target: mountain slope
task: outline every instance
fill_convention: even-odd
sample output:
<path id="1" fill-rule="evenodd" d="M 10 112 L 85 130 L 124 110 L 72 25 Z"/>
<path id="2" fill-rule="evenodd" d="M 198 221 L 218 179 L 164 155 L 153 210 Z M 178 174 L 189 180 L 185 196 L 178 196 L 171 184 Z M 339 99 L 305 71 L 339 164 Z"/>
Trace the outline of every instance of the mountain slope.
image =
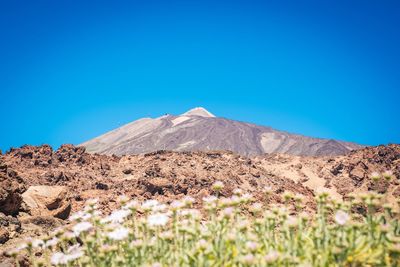
<path id="1" fill-rule="evenodd" d="M 284 153 L 298 155 L 318 156 L 323 155 L 339 155 L 362 147 L 356 144 L 327 139 L 314 138 L 288 133 L 271 128 L 217 117 L 203 108 L 195 108 L 179 116 L 165 115 L 155 119 L 149 118 L 140 119 L 81 144 L 88 152 L 106 154 L 122 155 L 144 153 L 160 150 L 189 151 L 204 150 L 228 150 L 247 156 L 268 153 Z"/>

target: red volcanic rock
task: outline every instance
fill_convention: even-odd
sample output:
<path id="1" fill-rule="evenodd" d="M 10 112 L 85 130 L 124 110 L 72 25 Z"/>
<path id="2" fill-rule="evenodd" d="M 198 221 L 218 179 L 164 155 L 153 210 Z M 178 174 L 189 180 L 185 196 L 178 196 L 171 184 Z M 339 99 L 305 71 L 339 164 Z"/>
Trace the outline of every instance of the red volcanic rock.
<path id="1" fill-rule="evenodd" d="M 24 205 L 26 210 L 30 215 L 34 215 L 51 216 L 62 219 L 67 219 L 70 213 L 71 209 L 71 204 L 68 189 L 66 186 L 31 186 L 22 195 Z"/>
<path id="2" fill-rule="evenodd" d="M 18 212 L 21 205 L 22 201 L 21 193 L 25 191 L 25 186 L 21 177 L 14 170 L 9 168 L 0 158 L 0 212 L 1 212 L 7 215 L 16 215 Z"/>

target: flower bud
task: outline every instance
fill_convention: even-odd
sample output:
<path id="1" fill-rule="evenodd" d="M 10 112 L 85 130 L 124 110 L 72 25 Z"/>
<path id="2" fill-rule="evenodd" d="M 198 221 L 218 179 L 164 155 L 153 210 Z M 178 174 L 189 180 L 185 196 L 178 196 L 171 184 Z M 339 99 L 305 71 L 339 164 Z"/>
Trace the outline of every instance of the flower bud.
<path id="1" fill-rule="evenodd" d="M 392 171 L 388 171 L 390 170 L 386 171 L 381 175 L 388 181 L 391 180 L 393 178 L 393 174 Z"/>
<path id="2" fill-rule="evenodd" d="M 212 185 L 212 189 L 217 192 L 221 191 L 224 187 L 224 185 L 221 181 L 217 181 Z"/>
<path id="3" fill-rule="evenodd" d="M 380 175 L 378 172 L 372 172 L 370 176 L 372 180 L 376 182 L 377 181 L 379 180 L 381 176 Z"/>

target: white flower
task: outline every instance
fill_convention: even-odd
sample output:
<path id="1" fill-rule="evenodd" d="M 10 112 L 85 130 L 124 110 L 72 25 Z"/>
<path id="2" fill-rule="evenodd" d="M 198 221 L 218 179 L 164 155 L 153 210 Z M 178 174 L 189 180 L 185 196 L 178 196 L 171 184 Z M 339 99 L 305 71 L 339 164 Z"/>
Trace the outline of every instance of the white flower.
<path id="1" fill-rule="evenodd" d="M 326 188 L 319 188 L 317 191 L 317 196 L 322 197 L 328 197 L 330 193 L 328 189 Z"/>
<path id="2" fill-rule="evenodd" d="M 184 209 L 179 212 L 180 215 L 189 217 L 190 218 L 196 219 L 200 219 L 201 215 L 200 211 L 196 209 Z"/>
<path id="3" fill-rule="evenodd" d="M 54 237 L 51 239 L 46 241 L 44 247 L 48 248 L 49 247 L 53 247 L 57 245 L 59 241 L 59 239 L 55 237 Z"/>
<path id="4" fill-rule="evenodd" d="M 193 197 L 189 196 L 185 196 L 182 200 L 185 204 L 185 205 L 190 206 L 195 202 L 195 199 Z"/>
<path id="5" fill-rule="evenodd" d="M 74 234 L 78 236 L 80 233 L 88 231 L 92 229 L 93 227 L 93 225 L 89 222 L 82 222 L 80 223 L 79 223 L 73 226 L 72 231 L 73 229 Z"/>
<path id="6" fill-rule="evenodd" d="M 143 245 L 143 241 L 140 239 L 136 239 L 134 240 L 129 244 L 133 247 L 136 248 L 143 246 L 141 245 Z"/>
<path id="7" fill-rule="evenodd" d="M 83 256 L 84 254 L 82 248 L 79 244 L 77 244 L 68 248 L 67 253 L 68 251 L 67 257 L 68 261 L 72 261 L 77 259 Z"/>
<path id="8" fill-rule="evenodd" d="M 92 215 L 96 217 L 98 217 L 102 216 L 102 211 L 98 210 L 94 210 L 96 211 L 93 211 Z M 85 217 L 84 219 L 86 219 Z"/>
<path id="9" fill-rule="evenodd" d="M 132 213 L 131 210 L 127 209 L 121 209 L 123 210 L 118 210 L 113 212 L 108 216 L 102 220 L 102 223 L 112 222 L 113 223 L 122 223 L 125 219 L 127 217 Z"/>
<path id="10" fill-rule="evenodd" d="M 172 202 L 171 205 L 170 204 L 172 210 L 178 210 L 185 207 L 185 203 L 181 202 L 183 201 L 176 200 Z"/>
<path id="11" fill-rule="evenodd" d="M 229 198 L 227 198 L 223 197 L 225 198 L 220 198 L 219 205 L 220 203 L 220 207 L 224 207 L 231 206 L 232 204 L 232 200 Z"/>
<path id="12" fill-rule="evenodd" d="M 93 206 L 97 204 L 99 200 L 98 198 L 91 198 L 93 199 L 89 199 L 86 201 L 86 205 L 91 206 Z"/>
<path id="13" fill-rule="evenodd" d="M 244 193 L 241 197 L 241 201 L 244 203 L 246 203 L 252 200 L 253 196 L 252 195 L 248 193 Z"/>
<path id="14" fill-rule="evenodd" d="M 341 210 L 338 210 L 335 214 L 335 219 L 336 223 L 340 225 L 344 225 L 348 222 L 350 218 L 349 214 Z"/>
<path id="15" fill-rule="evenodd" d="M 226 234 L 226 239 L 230 242 L 234 242 L 236 240 L 237 236 L 237 232 L 234 230 L 231 231 Z"/>
<path id="16" fill-rule="evenodd" d="M 270 186 L 265 186 L 263 190 L 264 193 L 268 195 L 272 193 L 273 192 L 273 188 Z"/>
<path id="17" fill-rule="evenodd" d="M 129 201 L 129 197 L 125 195 L 122 195 L 118 197 L 118 202 L 124 205 L 125 204 Z"/>
<path id="18" fill-rule="evenodd" d="M 152 208 L 152 212 L 159 212 L 163 211 L 167 209 L 167 206 L 164 204 L 160 204 L 158 205 L 157 205 Z"/>
<path id="19" fill-rule="evenodd" d="M 286 225 L 291 228 L 293 228 L 297 226 L 298 224 L 298 219 L 296 217 L 292 216 L 288 216 L 286 221 Z"/>
<path id="20" fill-rule="evenodd" d="M 78 219 L 80 219 L 81 215 L 81 213 L 80 215 L 81 211 L 77 211 L 79 212 L 74 213 L 69 216 L 69 220 L 74 221 Z"/>
<path id="21" fill-rule="evenodd" d="M 376 172 L 374 172 L 370 174 L 371 179 L 375 181 L 379 180 L 381 176 L 380 173 Z"/>
<path id="22" fill-rule="evenodd" d="M 253 252 L 257 250 L 258 246 L 258 244 L 257 243 L 252 241 L 249 241 L 245 243 L 246 247 L 246 248 Z"/>
<path id="23" fill-rule="evenodd" d="M 84 213 L 81 218 L 82 221 L 87 221 L 93 217 L 93 215 L 89 213 Z M 94 211 L 93 214 L 97 212 L 99 211 Z"/>
<path id="24" fill-rule="evenodd" d="M 224 184 L 220 181 L 216 181 L 212 186 L 212 189 L 216 191 L 219 191 L 223 189 L 224 188 Z"/>
<path id="25" fill-rule="evenodd" d="M 44 241 L 39 239 L 36 239 L 32 241 L 32 247 L 35 248 L 40 248 L 44 246 Z"/>
<path id="26" fill-rule="evenodd" d="M 172 231 L 166 231 L 159 234 L 160 238 L 168 240 L 172 240 L 174 239 L 174 235 Z"/>
<path id="27" fill-rule="evenodd" d="M 230 199 L 230 201 L 232 206 L 238 206 L 236 205 L 240 204 L 241 200 L 241 196 L 239 195 L 233 195 Z"/>
<path id="28" fill-rule="evenodd" d="M 237 228 L 240 230 L 242 230 L 248 228 L 250 225 L 249 221 L 245 220 L 239 220 L 236 224 Z"/>
<path id="29" fill-rule="evenodd" d="M 83 252 L 81 247 L 77 244 L 69 248 L 68 249 L 66 254 L 59 252 L 54 253 L 51 258 L 51 263 L 54 265 L 66 264 L 71 261 L 73 261 L 83 256 Z"/>
<path id="30" fill-rule="evenodd" d="M 207 196 L 209 197 L 204 197 L 203 200 L 206 204 L 210 204 L 215 203 L 218 199 L 217 197 L 213 196 Z"/>
<path id="31" fill-rule="evenodd" d="M 257 202 L 255 203 L 253 203 L 250 207 L 250 211 L 254 213 L 258 213 L 262 211 L 263 207 L 263 205 L 261 203 Z"/>
<path id="32" fill-rule="evenodd" d="M 273 263 L 277 261 L 279 257 L 279 253 L 276 251 L 273 250 L 269 252 L 264 258 L 264 259 L 266 262 L 267 263 Z"/>
<path id="33" fill-rule="evenodd" d="M 152 247 L 156 245 L 158 238 L 154 236 L 153 237 L 152 236 L 147 244 L 147 246 Z"/>
<path id="34" fill-rule="evenodd" d="M 129 232 L 127 228 L 121 226 L 115 230 L 107 234 L 109 235 L 107 235 L 110 239 L 114 240 L 119 241 L 127 238 L 129 234 Z"/>
<path id="35" fill-rule="evenodd" d="M 80 219 L 83 213 L 82 211 L 78 211 L 78 212 L 72 214 L 69 218 L 69 220 L 74 221 Z"/>
<path id="36" fill-rule="evenodd" d="M 136 200 L 132 200 L 128 202 L 124 205 L 126 206 L 123 206 L 123 209 L 130 209 L 137 210 L 139 208 L 139 204 Z"/>
<path id="37" fill-rule="evenodd" d="M 237 196 L 239 196 L 243 194 L 243 193 L 242 189 L 238 188 L 236 188 L 233 190 L 233 194 Z"/>
<path id="38" fill-rule="evenodd" d="M 250 254 L 245 254 L 247 255 L 242 256 L 241 260 L 244 264 L 249 265 L 253 265 L 255 263 L 255 259 L 254 255 Z"/>
<path id="39" fill-rule="evenodd" d="M 166 225 L 169 219 L 168 215 L 164 213 L 157 213 L 155 214 L 149 215 L 147 219 L 147 222 L 149 226 L 162 226 Z"/>
<path id="40" fill-rule="evenodd" d="M 16 249 L 18 251 L 20 251 L 25 249 L 29 246 L 25 243 L 21 243 L 23 244 L 18 245 Z"/>
<path id="41" fill-rule="evenodd" d="M 74 221 L 78 221 L 82 220 L 84 221 L 88 220 L 93 216 L 89 213 L 88 213 L 81 211 L 79 211 L 73 214 L 69 217 L 69 220 Z"/>
<path id="42" fill-rule="evenodd" d="M 97 205 L 89 206 L 85 206 L 83 210 L 84 212 L 88 212 L 89 213 L 93 212 L 93 211 L 98 209 L 98 205 L 96 204 Z"/>
<path id="43" fill-rule="evenodd" d="M 68 231 L 63 234 L 63 238 L 68 239 L 72 239 L 77 237 L 78 235 L 79 237 L 79 233 L 71 232 L 72 231 Z"/>
<path id="44" fill-rule="evenodd" d="M 149 200 L 145 201 L 142 205 L 142 208 L 145 210 L 152 210 L 153 208 L 154 207 L 160 204 L 159 203 L 157 200 Z"/>
<path id="45" fill-rule="evenodd" d="M 198 248 L 202 250 L 205 250 L 209 245 L 206 240 L 202 239 L 200 239 L 197 243 Z"/>
<path id="46" fill-rule="evenodd" d="M 65 256 L 65 254 L 60 252 L 58 252 L 54 253 L 51 257 L 51 264 L 55 265 L 66 264 L 68 263 L 68 259 L 66 254 Z"/>
<path id="47" fill-rule="evenodd" d="M 234 213 L 235 212 L 234 208 L 230 207 L 228 207 L 222 210 L 222 212 L 223 216 L 226 217 L 231 217 Z"/>

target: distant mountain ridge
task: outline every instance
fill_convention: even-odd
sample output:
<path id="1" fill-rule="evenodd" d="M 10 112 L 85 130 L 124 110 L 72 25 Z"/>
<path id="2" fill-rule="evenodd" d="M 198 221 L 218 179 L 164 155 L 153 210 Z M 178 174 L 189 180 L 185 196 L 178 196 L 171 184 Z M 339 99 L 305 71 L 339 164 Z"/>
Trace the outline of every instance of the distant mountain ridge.
<path id="1" fill-rule="evenodd" d="M 261 155 L 267 153 L 283 153 L 295 155 L 320 156 L 331 155 L 340 155 L 363 147 L 358 144 L 334 140 L 309 137 L 289 133 L 264 126 L 217 117 L 202 107 L 197 107 L 178 116 L 166 115 L 156 118 L 144 118 L 134 121 L 86 142 L 82 144 L 90 153 L 123 155 L 145 153 L 161 150 L 186 151 L 229 150 L 245 156 Z"/>

